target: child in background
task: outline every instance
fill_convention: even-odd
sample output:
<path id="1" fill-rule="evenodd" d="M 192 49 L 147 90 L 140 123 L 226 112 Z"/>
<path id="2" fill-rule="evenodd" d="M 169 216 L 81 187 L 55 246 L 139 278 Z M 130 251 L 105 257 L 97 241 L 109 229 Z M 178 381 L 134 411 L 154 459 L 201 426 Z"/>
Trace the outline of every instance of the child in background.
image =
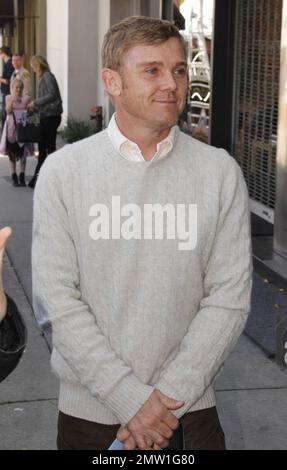
<path id="1" fill-rule="evenodd" d="M 0 146 L 0 154 L 8 155 L 11 163 L 11 170 L 12 174 L 11 177 L 13 186 L 26 186 L 25 179 L 26 157 L 34 155 L 34 145 L 31 143 L 23 143 L 17 142 L 15 120 L 17 124 L 21 120 L 23 113 L 27 113 L 27 107 L 30 101 L 30 97 L 27 94 L 23 95 L 24 84 L 22 80 L 17 78 L 11 83 L 11 95 L 6 96 L 6 111 L 7 115 L 2 134 Z M 16 162 L 20 161 L 20 169 L 19 180 L 16 171 Z"/>

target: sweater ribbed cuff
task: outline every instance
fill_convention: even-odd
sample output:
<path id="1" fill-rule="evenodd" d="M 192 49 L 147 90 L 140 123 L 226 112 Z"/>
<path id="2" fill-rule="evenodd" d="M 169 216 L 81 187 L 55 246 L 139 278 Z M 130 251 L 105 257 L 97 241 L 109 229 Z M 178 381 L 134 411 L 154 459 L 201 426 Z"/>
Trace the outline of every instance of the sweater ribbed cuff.
<path id="1" fill-rule="evenodd" d="M 190 401 L 186 402 L 183 396 L 169 383 L 164 379 L 162 378 L 155 385 L 156 389 L 168 397 L 179 401 L 184 401 L 184 405 L 178 410 L 177 411 L 173 411 L 173 414 L 177 416 L 178 418 L 182 416 L 189 410 L 190 406 Z"/>
<path id="2" fill-rule="evenodd" d="M 181 401 L 184 401 L 184 405 L 179 409 L 172 412 L 177 418 L 181 418 L 185 413 L 207 408 L 212 407 L 216 404 L 214 391 L 212 386 L 208 387 L 205 391 L 202 397 L 196 401 L 192 399 L 192 390 L 190 390 L 188 396 L 188 400 L 178 391 L 169 383 L 165 379 L 160 379 L 155 386 L 161 392 L 170 398 Z"/>
<path id="3" fill-rule="evenodd" d="M 181 401 L 184 401 L 184 391 L 180 390 L 181 391 L 177 390 L 177 387 L 173 385 L 172 381 L 166 380 L 166 379 L 162 377 L 163 378 L 159 378 L 158 382 L 155 384 L 155 388 L 159 390 L 170 398 Z"/>
<path id="4" fill-rule="evenodd" d="M 133 418 L 141 407 L 147 400 L 153 391 L 154 387 L 141 383 L 136 377 L 131 375 L 124 378 L 120 384 L 105 398 L 105 403 L 119 419 L 122 425 L 125 425 L 132 418 Z"/>

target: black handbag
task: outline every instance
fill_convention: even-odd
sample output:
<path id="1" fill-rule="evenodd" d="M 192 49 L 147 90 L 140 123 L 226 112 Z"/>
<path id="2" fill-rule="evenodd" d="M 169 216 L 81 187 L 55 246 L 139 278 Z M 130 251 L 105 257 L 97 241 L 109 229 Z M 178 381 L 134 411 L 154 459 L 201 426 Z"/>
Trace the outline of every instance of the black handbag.
<path id="1" fill-rule="evenodd" d="M 13 112 L 16 131 L 17 142 L 26 143 L 40 143 L 43 139 L 43 129 L 39 117 L 35 114 L 29 116 L 25 113 L 19 122 L 17 123 Z"/>
<path id="2" fill-rule="evenodd" d="M 17 365 L 25 349 L 27 342 L 27 329 L 24 321 L 18 310 L 16 305 L 12 299 L 7 296 L 7 312 L 6 316 L 0 325 L 0 382 L 8 376 Z"/>

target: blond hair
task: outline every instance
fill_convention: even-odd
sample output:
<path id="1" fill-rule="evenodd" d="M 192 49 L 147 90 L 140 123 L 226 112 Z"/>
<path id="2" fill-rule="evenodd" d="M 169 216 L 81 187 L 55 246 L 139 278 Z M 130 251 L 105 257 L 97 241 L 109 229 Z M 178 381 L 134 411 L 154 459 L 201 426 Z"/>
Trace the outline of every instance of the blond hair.
<path id="1" fill-rule="evenodd" d="M 46 70 L 50 72 L 50 67 L 47 61 L 43 56 L 39 55 L 33 55 L 30 62 L 31 63 L 31 67 L 35 62 L 39 65 L 40 69 L 40 75 L 42 76 Z"/>
<path id="2" fill-rule="evenodd" d="M 22 79 L 18 78 L 14 78 L 11 83 L 11 90 L 12 90 L 14 86 L 18 83 L 20 85 L 22 92 L 24 88 L 24 83 Z"/>
<path id="3" fill-rule="evenodd" d="M 118 71 L 122 63 L 123 57 L 128 50 L 137 45 L 153 45 L 160 44 L 173 37 L 177 38 L 181 43 L 186 57 L 187 56 L 186 44 L 177 27 L 169 21 L 142 16 L 131 16 L 119 22 L 111 27 L 105 35 L 102 48 L 102 66 L 113 70 Z"/>
<path id="4" fill-rule="evenodd" d="M 11 83 L 10 86 L 10 92 L 11 94 L 6 96 L 5 105 L 6 112 L 10 115 L 12 112 L 12 106 L 13 92 L 13 88 L 18 84 L 20 85 L 21 89 L 21 97 L 23 96 L 24 84 L 23 80 L 20 80 L 22 79 L 16 77 Z"/>

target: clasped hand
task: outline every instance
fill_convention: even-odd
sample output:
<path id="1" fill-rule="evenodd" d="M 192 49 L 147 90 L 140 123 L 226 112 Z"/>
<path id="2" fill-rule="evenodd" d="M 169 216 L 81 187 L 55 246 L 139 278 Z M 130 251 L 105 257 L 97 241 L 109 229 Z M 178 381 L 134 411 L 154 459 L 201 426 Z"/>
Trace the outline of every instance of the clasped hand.
<path id="1" fill-rule="evenodd" d="M 165 448 L 169 445 L 169 441 L 175 431 L 179 425 L 179 420 L 172 414 L 171 410 L 176 410 L 182 407 L 184 403 L 170 398 L 165 395 L 158 390 L 154 390 L 146 402 L 142 406 L 134 417 L 128 422 L 126 426 L 122 426 L 117 433 L 117 437 L 124 445 L 124 450 L 132 450 L 137 448 L 143 450 L 157 450 Z"/>

